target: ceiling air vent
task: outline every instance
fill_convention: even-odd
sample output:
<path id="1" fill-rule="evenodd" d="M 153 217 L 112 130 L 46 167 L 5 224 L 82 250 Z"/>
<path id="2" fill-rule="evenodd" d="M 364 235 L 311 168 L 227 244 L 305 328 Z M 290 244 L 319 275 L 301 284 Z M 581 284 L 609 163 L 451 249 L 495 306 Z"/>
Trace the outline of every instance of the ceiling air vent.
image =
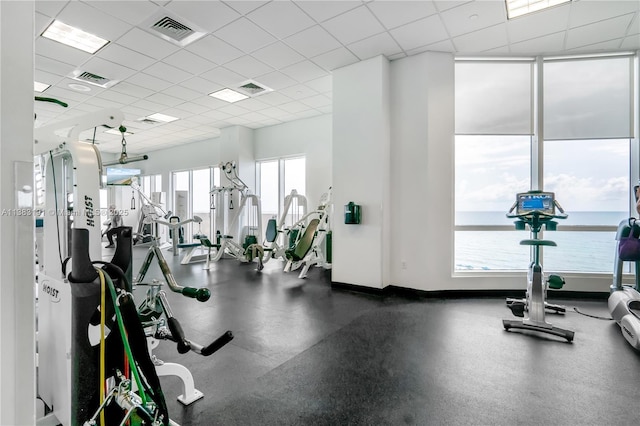
<path id="1" fill-rule="evenodd" d="M 269 92 L 274 90 L 262 84 L 252 80 L 248 80 L 240 85 L 236 90 L 251 97 L 257 96 Z"/>
<path id="2" fill-rule="evenodd" d="M 143 123 L 153 125 L 161 123 L 161 121 L 159 121 L 144 117 L 136 121 Z"/>
<path id="3" fill-rule="evenodd" d="M 206 31 L 183 18 L 168 14 L 166 10 L 161 10 L 147 19 L 141 24 L 141 28 L 146 28 L 147 31 L 179 46 L 183 47 L 189 44 L 205 35 Z"/>
<path id="4" fill-rule="evenodd" d="M 162 18 L 152 26 L 152 29 L 164 35 L 173 39 L 178 42 L 180 42 L 187 37 L 195 33 L 193 30 L 187 26 L 171 18 L 171 17 L 166 16 Z"/>
<path id="5" fill-rule="evenodd" d="M 116 84 L 119 80 L 112 80 L 93 73 L 81 70 L 75 70 L 71 73 L 70 78 L 79 81 L 94 85 L 99 87 L 106 88 L 110 87 Z"/>

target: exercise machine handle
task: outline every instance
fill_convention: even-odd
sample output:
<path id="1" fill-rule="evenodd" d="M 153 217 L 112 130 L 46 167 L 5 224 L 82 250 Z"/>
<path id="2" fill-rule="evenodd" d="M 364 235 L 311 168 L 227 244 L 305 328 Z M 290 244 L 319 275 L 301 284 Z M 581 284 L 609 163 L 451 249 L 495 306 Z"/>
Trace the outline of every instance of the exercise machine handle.
<path id="1" fill-rule="evenodd" d="M 189 342 L 186 338 L 183 330 L 178 320 L 174 317 L 167 317 L 167 324 L 173 338 L 173 339 L 177 344 L 177 349 L 180 354 L 188 353 L 191 349 Z"/>
<path id="2" fill-rule="evenodd" d="M 196 343 L 190 342 L 191 349 L 195 352 L 199 354 L 204 356 L 208 356 L 214 353 L 231 341 L 234 337 L 232 331 L 226 331 L 209 345 L 204 348 Z"/>
<path id="3" fill-rule="evenodd" d="M 205 288 L 183 287 L 181 293 L 184 297 L 194 298 L 201 302 L 204 302 L 210 299 L 211 294 L 209 289 Z"/>

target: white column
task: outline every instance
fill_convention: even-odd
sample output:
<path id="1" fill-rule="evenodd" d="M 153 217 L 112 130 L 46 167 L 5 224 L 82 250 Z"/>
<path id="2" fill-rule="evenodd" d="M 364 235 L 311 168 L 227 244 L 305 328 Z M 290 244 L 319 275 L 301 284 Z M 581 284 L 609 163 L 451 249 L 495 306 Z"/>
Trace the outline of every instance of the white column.
<path id="1" fill-rule="evenodd" d="M 332 151 L 333 183 L 332 196 L 334 207 L 332 223 L 333 236 L 332 257 L 332 281 L 381 289 L 389 284 L 390 220 L 390 160 L 391 148 L 389 102 L 389 62 L 385 57 L 380 56 L 333 71 L 333 124 Z M 361 206 L 362 222 L 358 225 L 344 223 L 344 205 L 351 201 Z"/>
<path id="2" fill-rule="evenodd" d="M 34 115 L 33 101 L 34 51 L 34 1 L 0 1 L 0 208 L 2 212 L 0 221 L 0 425 L 29 425 L 35 423 L 35 310 L 34 287 L 34 220 L 32 216 L 19 216 L 15 209 L 29 206 L 31 194 L 29 186 L 33 186 L 33 129 Z"/>

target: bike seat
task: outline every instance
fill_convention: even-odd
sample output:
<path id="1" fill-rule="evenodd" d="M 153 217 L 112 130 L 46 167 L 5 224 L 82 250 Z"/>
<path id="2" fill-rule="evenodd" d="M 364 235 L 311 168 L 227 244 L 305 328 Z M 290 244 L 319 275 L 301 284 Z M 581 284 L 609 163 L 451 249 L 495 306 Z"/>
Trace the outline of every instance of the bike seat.
<path id="1" fill-rule="evenodd" d="M 557 244 L 553 241 L 549 240 L 533 239 L 528 239 L 520 241 L 520 245 L 541 246 L 557 246 Z"/>

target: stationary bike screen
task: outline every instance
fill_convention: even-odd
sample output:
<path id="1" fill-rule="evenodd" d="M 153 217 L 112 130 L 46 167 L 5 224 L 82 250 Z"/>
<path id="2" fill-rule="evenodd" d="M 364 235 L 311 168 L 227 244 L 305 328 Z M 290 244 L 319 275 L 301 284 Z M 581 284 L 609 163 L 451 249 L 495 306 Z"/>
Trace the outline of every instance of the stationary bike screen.
<path id="1" fill-rule="evenodd" d="M 517 215 L 525 215 L 534 211 L 549 215 L 555 215 L 555 200 L 553 192 L 540 192 L 534 193 L 529 192 L 525 193 L 521 193 L 517 194 Z"/>

